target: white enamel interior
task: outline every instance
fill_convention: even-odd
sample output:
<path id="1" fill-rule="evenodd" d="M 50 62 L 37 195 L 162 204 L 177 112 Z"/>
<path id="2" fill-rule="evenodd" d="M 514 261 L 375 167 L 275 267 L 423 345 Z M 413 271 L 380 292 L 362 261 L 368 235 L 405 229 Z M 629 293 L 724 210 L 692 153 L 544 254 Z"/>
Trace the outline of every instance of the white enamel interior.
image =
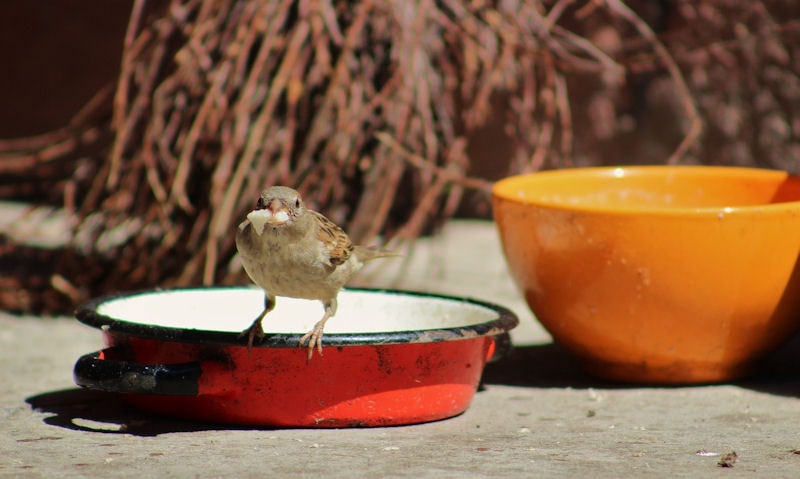
<path id="1" fill-rule="evenodd" d="M 211 288 L 142 293 L 114 299 L 101 303 L 97 309 L 98 313 L 120 321 L 174 328 L 228 332 L 240 332 L 249 326 L 263 308 L 264 294 L 262 289 L 243 287 L 239 288 Z M 490 308 L 460 300 L 398 293 L 342 290 L 338 297 L 338 309 L 336 315 L 326 323 L 325 334 L 391 332 L 454 328 L 484 323 L 497 319 L 498 313 Z M 264 318 L 262 325 L 266 333 L 304 334 L 323 316 L 324 310 L 320 301 L 278 297 L 275 309 Z"/>

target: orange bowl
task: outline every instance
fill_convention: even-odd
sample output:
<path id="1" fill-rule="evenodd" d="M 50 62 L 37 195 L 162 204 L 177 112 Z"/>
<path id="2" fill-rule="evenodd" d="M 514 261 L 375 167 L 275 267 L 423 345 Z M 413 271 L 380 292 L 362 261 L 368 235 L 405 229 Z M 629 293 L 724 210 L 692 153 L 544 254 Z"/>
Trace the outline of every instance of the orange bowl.
<path id="1" fill-rule="evenodd" d="M 681 384 L 727 381 L 750 373 L 756 362 L 800 329 L 800 179 L 778 171 L 745 168 L 689 166 L 648 166 L 616 168 L 585 168 L 542 172 L 503 179 L 493 187 L 494 214 L 510 271 L 533 313 L 558 343 L 581 359 L 588 371 L 598 376 L 625 382 Z"/>

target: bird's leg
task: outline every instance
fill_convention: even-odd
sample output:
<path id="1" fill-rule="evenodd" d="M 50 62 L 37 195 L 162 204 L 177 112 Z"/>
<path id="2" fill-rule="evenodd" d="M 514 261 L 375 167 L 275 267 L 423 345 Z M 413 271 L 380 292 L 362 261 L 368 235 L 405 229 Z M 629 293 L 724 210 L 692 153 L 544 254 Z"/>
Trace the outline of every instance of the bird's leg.
<path id="1" fill-rule="evenodd" d="M 264 333 L 261 323 L 266 314 L 274 308 L 276 301 L 276 297 L 268 293 L 265 293 L 265 302 L 263 311 L 258 315 L 249 328 L 245 329 L 239 336 L 240 337 L 248 336 L 247 348 L 249 353 L 252 348 L 254 337 L 258 337 L 260 342 L 263 339 Z"/>
<path id="2" fill-rule="evenodd" d="M 325 313 L 322 319 L 316 323 L 314 327 L 300 339 L 299 344 L 302 348 L 308 341 L 308 361 L 310 361 L 313 355 L 315 346 L 320 356 L 323 354 L 322 343 L 323 332 L 325 324 L 336 312 L 337 306 L 337 302 L 336 297 L 323 303 L 325 308 Z"/>

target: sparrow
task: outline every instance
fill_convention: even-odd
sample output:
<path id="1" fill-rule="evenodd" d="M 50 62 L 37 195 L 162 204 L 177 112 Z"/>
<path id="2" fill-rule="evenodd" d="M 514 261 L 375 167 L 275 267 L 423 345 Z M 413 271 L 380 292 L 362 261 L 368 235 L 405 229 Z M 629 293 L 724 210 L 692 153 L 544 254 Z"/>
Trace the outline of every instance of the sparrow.
<path id="1" fill-rule="evenodd" d="M 299 193 L 293 189 L 285 186 L 272 186 L 262 191 L 255 207 L 237 227 L 235 241 L 244 269 L 252 281 L 265 291 L 264 309 L 239 337 L 248 337 L 247 348 L 251 349 L 255 338 L 263 339 L 262 319 L 275 307 L 276 296 L 320 300 L 324 307 L 324 316 L 298 341 L 301 347 L 308 345 L 308 361 L 312 359 L 314 348 L 322 355 L 322 340 L 325 323 L 336 314 L 338 292 L 367 261 L 380 257 L 395 256 L 392 252 L 375 248 L 354 245 L 342 229 L 323 215 L 306 207 Z"/>

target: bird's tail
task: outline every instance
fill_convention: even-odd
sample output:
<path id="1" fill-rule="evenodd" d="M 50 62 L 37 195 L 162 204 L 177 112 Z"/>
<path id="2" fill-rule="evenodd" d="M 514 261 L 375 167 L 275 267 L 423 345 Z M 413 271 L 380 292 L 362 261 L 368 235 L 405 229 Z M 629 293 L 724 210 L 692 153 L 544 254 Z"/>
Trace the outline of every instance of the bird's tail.
<path id="1" fill-rule="evenodd" d="M 393 257 L 400 256 L 400 254 L 393 251 L 388 250 L 373 246 L 369 247 L 357 245 L 354 249 L 354 252 L 358 257 L 361 261 L 365 262 L 374 259 L 384 257 Z"/>

